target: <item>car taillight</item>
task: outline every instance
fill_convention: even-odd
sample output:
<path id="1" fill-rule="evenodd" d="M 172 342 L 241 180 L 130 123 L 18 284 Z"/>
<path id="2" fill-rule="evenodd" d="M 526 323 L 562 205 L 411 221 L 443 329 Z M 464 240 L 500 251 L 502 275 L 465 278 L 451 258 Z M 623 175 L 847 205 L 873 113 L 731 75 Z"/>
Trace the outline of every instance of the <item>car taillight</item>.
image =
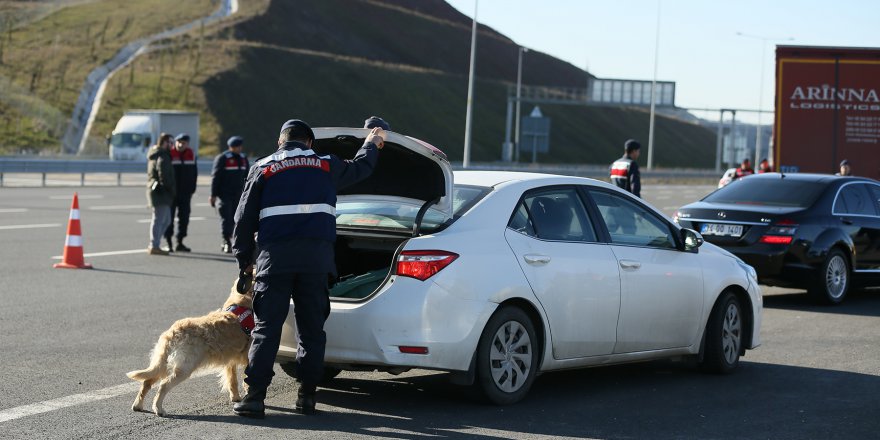
<path id="1" fill-rule="evenodd" d="M 773 244 L 789 244 L 793 241 L 793 237 L 796 233 L 798 224 L 794 221 L 790 219 L 784 219 L 777 222 L 767 230 L 765 234 L 758 240 L 762 243 Z"/>
<path id="2" fill-rule="evenodd" d="M 771 244 L 789 244 L 793 241 L 793 237 L 789 235 L 782 236 L 776 235 L 764 235 L 758 240 L 762 243 Z"/>
<path id="3" fill-rule="evenodd" d="M 403 251 L 398 258 L 397 267 L 397 275 L 415 278 L 423 281 L 429 278 L 447 266 L 457 258 L 459 255 L 451 252 L 436 250 L 419 250 L 417 251 Z"/>

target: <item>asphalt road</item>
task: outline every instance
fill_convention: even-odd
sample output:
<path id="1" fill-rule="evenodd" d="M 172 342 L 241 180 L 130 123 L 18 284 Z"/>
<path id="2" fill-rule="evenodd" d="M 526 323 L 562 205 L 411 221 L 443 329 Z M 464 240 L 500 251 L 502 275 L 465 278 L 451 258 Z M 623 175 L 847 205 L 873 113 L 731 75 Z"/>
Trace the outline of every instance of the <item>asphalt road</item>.
<path id="1" fill-rule="evenodd" d="M 766 288 L 762 346 L 746 355 L 740 369 L 730 376 L 703 375 L 687 362 L 658 362 L 544 374 L 538 378 L 526 401 L 504 408 L 475 402 L 463 388 L 448 385 L 445 374 L 419 370 L 400 375 L 346 372 L 319 393 L 320 416 L 304 417 L 291 412 L 297 386 L 278 369 L 267 402 L 269 410 L 265 421 L 236 418 L 213 375 L 190 379 L 175 389 L 166 400 L 167 418 L 129 410 L 137 386 L 124 372 L 145 367 L 156 337 L 178 318 L 203 314 L 220 306 L 237 271 L 232 259 L 219 252 L 219 220 L 207 203 L 206 187 L 198 188 L 188 242 L 194 253 L 164 257 L 146 256 L 149 212 L 145 207 L 143 187 L 79 187 L 85 257 L 95 270 L 63 270 L 50 267 L 62 250 L 73 188 L 0 188 L 0 356 L 0 438 L 277 438 L 283 436 L 301 438 L 611 438 L 876 439 L 880 433 L 880 294 L 855 294 L 839 307 L 814 306 L 803 292 Z M 647 186 L 644 197 L 667 214 L 710 191 L 711 186 Z"/>

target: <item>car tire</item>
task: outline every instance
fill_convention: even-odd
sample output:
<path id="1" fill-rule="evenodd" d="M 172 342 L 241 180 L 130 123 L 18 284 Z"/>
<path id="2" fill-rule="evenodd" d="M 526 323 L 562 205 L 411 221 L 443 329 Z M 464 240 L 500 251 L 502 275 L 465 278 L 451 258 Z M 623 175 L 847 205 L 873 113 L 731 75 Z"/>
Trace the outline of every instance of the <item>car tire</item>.
<path id="1" fill-rule="evenodd" d="M 539 367 L 538 363 L 540 346 L 532 321 L 524 311 L 517 307 L 505 306 L 495 312 L 486 325 L 480 338 L 476 354 L 476 375 L 475 386 L 489 402 L 499 405 L 506 405 L 516 403 L 524 398 L 533 384 Z"/>
<path id="2" fill-rule="evenodd" d="M 851 270 L 848 258 L 844 252 L 836 248 L 830 251 L 823 262 L 818 271 L 813 285 L 809 292 L 818 301 L 825 304 L 838 304 L 842 302 L 846 296 L 850 288 L 851 280 Z"/>
<path id="3" fill-rule="evenodd" d="M 289 376 L 294 379 L 298 379 L 297 370 L 299 365 L 294 360 L 289 362 L 284 362 L 279 364 L 282 370 Z M 334 379 L 341 371 L 340 369 L 325 366 L 323 375 L 319 384 L 324 384 L 328 383 Z"/>
<path id="4" fill-rule="evenodd" d="M 726 291 L 720 296 L 712 310 L 704 332 L 704 348 L 700 362 L 700 367 L 707 372 L 722 374 L 727 374 L 735 370 L 738 365 L 744 339 L 744 315 L 740 302 L 732 292 Z"/>

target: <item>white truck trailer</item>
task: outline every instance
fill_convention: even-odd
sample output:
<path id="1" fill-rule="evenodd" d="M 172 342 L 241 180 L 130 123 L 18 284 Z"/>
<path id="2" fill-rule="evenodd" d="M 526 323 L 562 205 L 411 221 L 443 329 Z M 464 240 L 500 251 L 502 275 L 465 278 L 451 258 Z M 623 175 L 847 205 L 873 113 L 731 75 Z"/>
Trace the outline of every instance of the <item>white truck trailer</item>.
<path id="1" fill-rule="evenodd" d="M 187 133 L 190 137 L 189 145 L 197 155 L 200 143 L 199 138 L 199 114 L 195 112 L 189 112 L 173 110 L 128 110 L 119 120 L 109 139 L 109 156 L 111 160 L 126 160 L 145 161 L 147 149 L 156 142 L 161 132 L 176 136 L 181 133 Z"/>

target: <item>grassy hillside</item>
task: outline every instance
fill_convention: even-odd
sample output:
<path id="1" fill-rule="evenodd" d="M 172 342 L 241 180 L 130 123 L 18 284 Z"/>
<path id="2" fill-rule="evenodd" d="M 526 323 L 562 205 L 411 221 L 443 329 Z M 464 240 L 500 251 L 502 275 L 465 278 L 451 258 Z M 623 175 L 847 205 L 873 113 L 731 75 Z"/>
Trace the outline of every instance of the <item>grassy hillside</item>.
<path id="1" fill-rule="evenodd" d="M 30 8 L 10 2 L 0 9 L 0 110 L 0 152 L 14 152 L 23 147 L 41 147 L 58 146 L 86 77 L 91 70 L 107 61 L 122 47 L 134 40 L 190 21 L 210 13 L 218 7 L 218 0 L 188 0 L 184 2 L 173 0 L 102 0 L 90 2 L 59 2 L 56 9 L 48 9 L 53 2 L 43 2 Z M 32 22 L 34 14 L 42 17 Z M 55 12 L 44 15 L 46 10 Z"/>
<path id="2" fill-rule="evenodd" d="M 246 137 L 246 151 L 259 155 L 273 151 L 281 122 L 296 116 L 316 126 L 359 126 L 365 117 L 376 113 L 388 119 L 395 129 L 443 148 L 454 162 L 461 160 L 470 37 L 470 20 L 441 0 L 255 0 L 241 3 L 241 12 L 231 21 L 163 43 L 111 78 L 92 132 L 91 154 L 106 154 L 101 140 L 127 108 L 174 108 L 201 112 L 202 155 L 210 155 L 225 147 L 225 139 L 234 134 Z M 621 154 L 623 141 L 633 136 L 647 142 L 648 116 L 644 110 L 602 107 L 542 106 L 544 114 L 552 118 L 551 152 L 537 158 L 544 163 L 609 163 Z M 507 88 L 515 79 L 517 45 L 491 29 L 482 26 L 478 46 L 478 81 L 476 87 L 472 161 L 499 161 L 505 126 Z M 656 166 L 711 167 L 715 142 L 713 133 L 700 127 L 658 117 L 655 156 Z M 537 52 L 530 52 L 524 61 L 524 83 L 582 88 L 589 74 L 569 64 Z M 57 101 L 41 98 L 51 106 Z"/>

